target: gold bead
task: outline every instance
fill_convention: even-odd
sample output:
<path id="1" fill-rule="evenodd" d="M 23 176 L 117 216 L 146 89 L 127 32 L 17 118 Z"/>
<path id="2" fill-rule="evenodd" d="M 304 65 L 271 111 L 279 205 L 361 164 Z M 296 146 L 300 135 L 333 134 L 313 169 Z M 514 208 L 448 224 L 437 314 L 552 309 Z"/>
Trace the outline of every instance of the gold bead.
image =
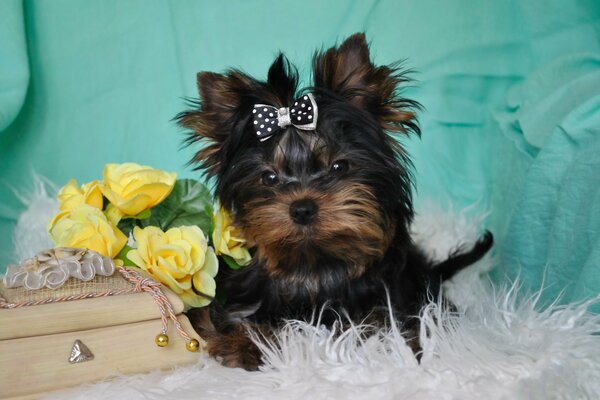
<path id="1" fill-rule="evenodd" d="M 160 334 L 158 334 L 155 339 L 155 343 L 160 347 L 166 347 L 169 341 L 169 337 L 166 334 L 162 333 Z"/>
<path id="2" fill-rule="evenodd" d="M 199 348 L 200 345 L 197 339 L 192 339 L 186 343 L 186 349 L 191 352 L 197 352 Z"/>

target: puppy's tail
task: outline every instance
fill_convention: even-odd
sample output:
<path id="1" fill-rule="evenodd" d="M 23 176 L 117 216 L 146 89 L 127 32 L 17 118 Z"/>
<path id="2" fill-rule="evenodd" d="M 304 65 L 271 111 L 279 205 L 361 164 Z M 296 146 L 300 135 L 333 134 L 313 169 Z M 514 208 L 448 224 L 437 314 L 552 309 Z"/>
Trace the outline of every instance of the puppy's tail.
<path id="1" fill-rule="evenodd" d="M 432 274 L 440 277 L 442 282 L 451 278 L 458 272 L 468 266 L 478 261 L 489 251 L 493 244 L 493 236 L 491 232 L 486 230 L 482 236 L 477 241 L 470 250 L 466 251 L 462 247 L 453 252 L 446 260 L 432 266 L 431 271 Z"/>

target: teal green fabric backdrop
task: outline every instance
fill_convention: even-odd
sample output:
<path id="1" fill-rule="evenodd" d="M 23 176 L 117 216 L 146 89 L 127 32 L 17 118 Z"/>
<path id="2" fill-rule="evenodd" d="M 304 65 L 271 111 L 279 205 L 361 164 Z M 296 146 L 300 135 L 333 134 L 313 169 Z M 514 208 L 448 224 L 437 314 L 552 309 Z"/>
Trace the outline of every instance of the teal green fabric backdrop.
<path id="1" fill-rule="evenodd" d="M 185 107 L 184 97 L 196 97 L 195 76 L 199 70 L 221 71 L 234 66 L 262 78 L 278 50 L 284 51 L 308 80 L 311 55 L 316 48 L 331 46 L 353 32 L 366 31 L 376 63 L 390 63 L 404 58 L 418 82 L 405 92 L 426 106 L 420 117 L 423 137 L 404 140 L 417 169 L 417 205 L 428 199 L 458 207 L 471 206 L 472 212 L 490 211 L 486 224 L 497 237 L 496 253 L 501 267 L 495 277 L 520 275 L 527 284 L 538 288 L 545 273 L 549 299 L 565 289 L 565 301 L 595 295 L 600 288 L 600 3 L 596 0 L 528 0 L 482 1 L 463 0 L 379 1 L 372 0 L 232 1 L 67 0 L 37 1 L 3 0 L 0 4 L 0 257 L 0 269 L 11 257 L 11 232 L 22 206 L 12 189 L 27 191 L 33 170 L 62 185 L 71 177 L 81 182 L 100 178 L 104 163 L 132 161 L 178 172 L 181 177 L 198 175 L 185 166 L 194 149 L 180 150 L 183 134 L 171 119 Z"/>

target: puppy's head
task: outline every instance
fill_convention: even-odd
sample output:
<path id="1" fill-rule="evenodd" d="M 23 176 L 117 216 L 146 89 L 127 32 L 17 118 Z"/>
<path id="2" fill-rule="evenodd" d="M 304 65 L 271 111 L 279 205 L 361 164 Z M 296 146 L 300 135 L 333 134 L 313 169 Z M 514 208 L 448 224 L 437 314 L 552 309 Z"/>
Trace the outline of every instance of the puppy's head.
<path id="1" fill-rule="evenodd" d="M 392 239 L 398 235 L 408 241 L 407 226 L 412 216 L 410 163 L 401 146 L 388 134 L 419 132 L 414 113 L 419 104 L 398 95 L 399 86 L 408 80 L 395 66 L 373 66 L 364 34 L 355 34 L 339 46 L 315 54 L 313 61 L 313 87 L 298 91 L 298 77 L 296 71 L 281 54 L 270 67 L 266 81 L 256 80 L 235 69 L 222 74 L 204 72 L 197 74 L 200 96 L 199 109 L 181 113 L 178 121 L 192 132 L 187 142 L 205 141 L 204 146 L 192 160 L 216 181 L 216 194 L 224 207 L 230 210 L 255 253 L 254 257 L 274 276 L 299 279 L 332 265 L 349 277 L 359 276 L 371 265 L 383 257 Z M 290 116 L 293 124 L 296 111 L 305 115 L 303 103 L 307 110 L 315 106 L 316 129 L 290 125 L 278 128 L 277 110 L 292 106 Z M 267 138 L 262 136 L 270 126 Z"/>

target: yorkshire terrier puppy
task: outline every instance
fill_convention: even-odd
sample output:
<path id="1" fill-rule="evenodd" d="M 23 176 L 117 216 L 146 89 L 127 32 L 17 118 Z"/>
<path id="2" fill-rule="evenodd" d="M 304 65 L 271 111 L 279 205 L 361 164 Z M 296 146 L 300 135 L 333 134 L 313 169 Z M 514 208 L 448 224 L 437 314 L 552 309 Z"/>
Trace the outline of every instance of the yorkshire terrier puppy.
<path id="1" fill-rule="evenodd" d="M 398 89 L 408 81 L 407 74 L 396 66 L 375 66 L 371 61 L 364 34 L 355 34 L 340 45 L 315 54 L 313 61 L 313 86 L 299 91 L 297 71 L 280 54 L 270 68 L 266 82 L 257 80 L 237 70 L 231 70 L 223 74 L 200 72 L 197 77 L 200 99 L 197 109 L 181 113 L 178 118 L 181 125 L 191 130 L 190 143 L 202 140 L 205 144 L 193 161 L 216 181 L 215 192 L 222 205 L 231 212 L 253 255 L 251 263 L 240 270 L 220 269 L 216 285 L 228 294 L 224 306 L 214 301 L 209 311 L 195 311 L 190 314 L 201 334 L 207 341 L 207 351 L 225 365 L 254 370 L 261 364 L 259 351 L 247 335 L 247 329 L 255 329 L 267 336 L 286 319 L 309 319 L 324 307 L 332 312 L 323 316 L 322 323 L 331 323 L 339 312 L 356 322 L 384 323 L 389 298 L 393 315 L 410 330 L 410 317 L 417 315 L 428 291 L 435 293 L 441 282 L 482 257 L 492 247 L 493 237 L 488 231 L 469 249 L 459 249 L 442 262 L 434 265 L 411 240 L 409 229 L 413 217 L 411 161 L 402 146 L 392 135 L 421 134 L 414 114 L 421 106 L 415 101 L 401 97 Z"/>

